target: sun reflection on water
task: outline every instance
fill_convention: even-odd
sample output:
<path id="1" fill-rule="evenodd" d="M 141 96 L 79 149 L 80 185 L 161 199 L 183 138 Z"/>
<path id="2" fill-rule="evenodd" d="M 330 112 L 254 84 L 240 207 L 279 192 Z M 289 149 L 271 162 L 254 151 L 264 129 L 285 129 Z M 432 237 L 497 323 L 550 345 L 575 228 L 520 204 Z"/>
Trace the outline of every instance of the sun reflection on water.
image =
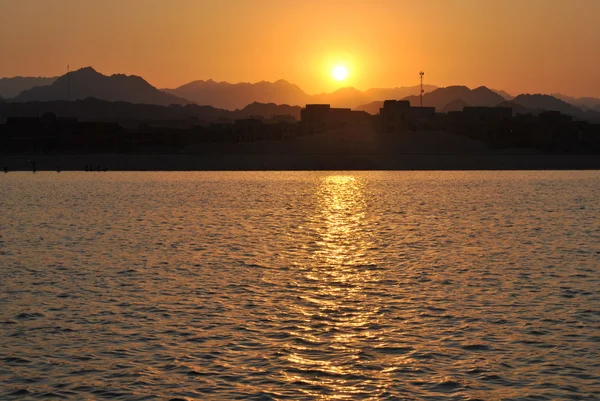
<path id="1" fill-rule="evenodd" d="M 364 359 L 365 346 L 381 337 L 378 321 L 380 306 L 372 301 L 369 295 L 379 280 L 379 271 L 374 261 L 370 259 L 368 250 L 373 246 L 367 215 L 367 204 L 362 181 L 351 175 L 332 175 L 323 178 L 315 194 L 314 211 L 305 227 L 307 235 L 314 240 L 314 247 L 310 248 L 308 257 L 310 261 L 299 266 L 301 275 L 296 290 L 300 301 L 293 306 L 292 314 L 303 320 L 290 334 L 300 342 L 288 344 L 287 362 L 296 368 L 283 374 L 290 383 L 300 382 L 316 388 L 310 395 L 323 399 L 345 399 L 357 394 L 376 390 L 376 384 L 356 379 L 361 376 L 357 367 L 370 362 Z M 324 397 L 321 391 L 323 387 L 336 390 L 333 394 Z"/>
<path id="2" fill-rule="evenodd" d="M 319 245 L 314 255 L 315 262 L 319 265 L 332 266 L 365 264 L 365 251 L 368 246 L 368 229 L 365 225 L 366 203 L 361 182 L 352 176 L 340 175 L 324 177 L 316 195 L 317 201 L 315 214 L 313 218 Z"/>

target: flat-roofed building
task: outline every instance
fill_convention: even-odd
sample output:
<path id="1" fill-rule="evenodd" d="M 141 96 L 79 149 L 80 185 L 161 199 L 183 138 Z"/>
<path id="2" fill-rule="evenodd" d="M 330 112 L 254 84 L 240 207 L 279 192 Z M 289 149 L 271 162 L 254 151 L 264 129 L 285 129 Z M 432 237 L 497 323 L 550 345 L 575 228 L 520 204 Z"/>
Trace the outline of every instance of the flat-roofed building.
<path id="1" fill-rule="evenodd" d="M 406 100 L 386 100 L 380 110 L 380 132 L 383 134 L 389 134 L 417 129 L 422 125 L 435 120 L 436 112 L 434 107 L 411 107 L 410 102 Z"/>
<path id="2" fill-rule="evenodd" d="M 310 104 L 301 110 L 301 121 L 302 131 L 304 135 L 311 135 L 321 133 L 332 129 L 350 126 L 355 126 L 369 122 L 369 117 L 368 113 L 361 111 L 354 111 L 349 108 L 333 108 L 327 104 Z"/>

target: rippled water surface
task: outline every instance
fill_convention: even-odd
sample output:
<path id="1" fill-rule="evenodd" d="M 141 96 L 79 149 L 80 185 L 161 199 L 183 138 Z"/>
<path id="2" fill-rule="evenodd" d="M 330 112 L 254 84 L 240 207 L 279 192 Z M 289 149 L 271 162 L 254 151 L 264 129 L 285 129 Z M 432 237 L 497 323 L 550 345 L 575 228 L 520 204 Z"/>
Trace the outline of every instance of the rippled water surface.
<path id="1" fill-rule="evenodd" d="M 309 172 L 214 173 L 9 173 L 0 178 L 0 400 L 49 398 L 146 400 L 161 399 L 292 399 L 368 399 L 537 400 L 600 399 L 600 172 Z"/>

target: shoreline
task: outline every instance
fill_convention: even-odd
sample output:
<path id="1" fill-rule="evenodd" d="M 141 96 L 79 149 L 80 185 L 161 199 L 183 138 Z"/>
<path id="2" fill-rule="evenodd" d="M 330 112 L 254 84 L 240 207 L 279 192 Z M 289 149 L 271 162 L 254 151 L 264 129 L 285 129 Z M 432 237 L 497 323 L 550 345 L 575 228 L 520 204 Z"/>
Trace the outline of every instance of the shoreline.
<path id="1" fill-rule="evenodd" d="M 275 153 L 266 154 L 260 153 L 195 153 L 193 154 L 101 154 L 79 155 L 0 155 L 0 169 L 7 167 L 9 171 L 33 171 L 33 160 L 37 171 L 85 171 L 87 166 L 91 165 L 93 171 L 245 171 L 360 170 L 489 170 L 600 170 L 600 155 L 596 154 L 482 153 L 459 154 L 437 153 L 407 153 L 403 154 L 369 153 L 340 154 L 330 153 L 297 154 Z"/>

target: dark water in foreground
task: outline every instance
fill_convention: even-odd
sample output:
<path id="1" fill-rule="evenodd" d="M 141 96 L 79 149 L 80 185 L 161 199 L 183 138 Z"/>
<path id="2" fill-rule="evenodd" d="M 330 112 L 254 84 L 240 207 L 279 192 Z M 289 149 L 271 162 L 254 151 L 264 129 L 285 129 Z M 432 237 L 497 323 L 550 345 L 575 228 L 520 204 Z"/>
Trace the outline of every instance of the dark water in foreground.
<path id="1" fill-rule="evenodd" d="M 121 399 L 125 400 L 184 399 L 370 399 L 535 400 L 600 399 L 600 172 L 377 172 L 295 173 L 11 173 L 0 177 L 0 399 Z"/>

